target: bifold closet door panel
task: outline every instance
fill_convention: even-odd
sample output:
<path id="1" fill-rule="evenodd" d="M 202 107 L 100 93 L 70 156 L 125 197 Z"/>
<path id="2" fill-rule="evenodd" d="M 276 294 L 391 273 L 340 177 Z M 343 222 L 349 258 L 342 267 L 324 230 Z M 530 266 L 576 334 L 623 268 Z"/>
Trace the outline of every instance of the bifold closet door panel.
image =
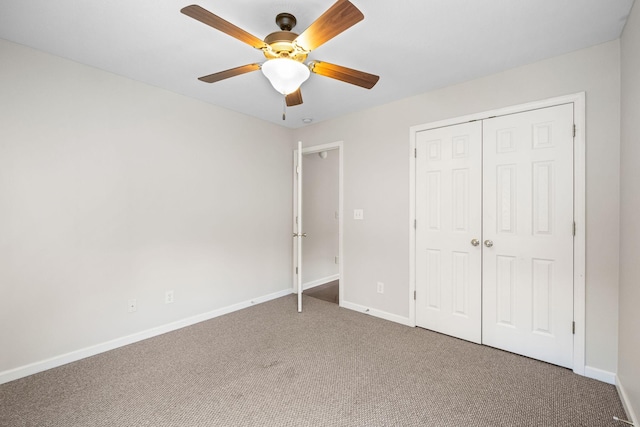
<path id="1" fill-rule="evenodd" d="M 483 327 L 482 342 L 488 345 L 566 367 L 572 367 L 573 351 L 573 125 L 573 104 L 557 106 L 483 120 Z"/>
<path id="2" fill-rule="evenodd" d="M 481 184 L 482 126 L 479 121 L 420 132 L 417 136 L 416 186 L 416 325 L 477 343 L 481 342 L 481 232 Z"/>

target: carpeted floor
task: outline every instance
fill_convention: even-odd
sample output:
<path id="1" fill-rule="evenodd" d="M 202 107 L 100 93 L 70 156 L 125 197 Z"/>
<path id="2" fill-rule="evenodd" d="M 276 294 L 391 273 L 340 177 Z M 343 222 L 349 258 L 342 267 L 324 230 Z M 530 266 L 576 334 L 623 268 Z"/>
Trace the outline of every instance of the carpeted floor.
<path id="1" fill-rule="evenodd" d="M 0 425 L 4 427 L 40 426 L 53 427 L 97 426 L 413 426 L 621 426 L 611 418 L 625 416 L 614 386 L 575 375 L 569 370 L 417 328 L 411 328 L 344 309 L 318 299 L 304 297 L 304 313 L 297 314 L 295 296 L 288 296 L 0 386 Z"/>

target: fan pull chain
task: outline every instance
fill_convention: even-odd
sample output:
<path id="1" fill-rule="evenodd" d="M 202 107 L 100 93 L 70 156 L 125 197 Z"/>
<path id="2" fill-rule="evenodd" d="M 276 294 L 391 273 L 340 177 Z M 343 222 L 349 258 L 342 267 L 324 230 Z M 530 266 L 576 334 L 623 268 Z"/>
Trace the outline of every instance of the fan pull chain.
<path id="1" fill-rule="evenodd" d="M 282 120 L 284 121 L 286 118 L 286 96 L 287 95 L 283 96 L 283 107 Z"/>

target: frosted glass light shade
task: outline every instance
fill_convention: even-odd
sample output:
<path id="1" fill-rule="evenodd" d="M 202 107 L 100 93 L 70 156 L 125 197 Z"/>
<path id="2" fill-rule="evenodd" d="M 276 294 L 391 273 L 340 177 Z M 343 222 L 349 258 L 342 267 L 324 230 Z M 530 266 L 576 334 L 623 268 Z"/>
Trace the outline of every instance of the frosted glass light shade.
<path id="1" fill-rule="evenodd" d="M 286 95 L 296 91 L 304 81 L 308 79 L 310 72 L 307 66 L 300 62 L 285 58 L 277 58 L 269 60 L 262 65 L 261 69 L 263 73 L 269 80 L 275 90 L 284 95 Z"/>

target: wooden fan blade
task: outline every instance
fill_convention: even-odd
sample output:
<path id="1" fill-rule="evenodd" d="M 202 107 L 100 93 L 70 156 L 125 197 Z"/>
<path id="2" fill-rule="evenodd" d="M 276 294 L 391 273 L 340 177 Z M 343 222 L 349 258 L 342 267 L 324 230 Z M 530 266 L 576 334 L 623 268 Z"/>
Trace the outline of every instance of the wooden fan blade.
<path id="1" fill-rule="evenodd" d="M 379 80 L 379 76 L 341 66 L 325 62 L 317 61 L 312 61 L 310 64 L 310 68 L 311 72 L 324 76 L 362 87 L 370 90 Z"/>
<path id="2" fill-rule="evenodd" d="M 313 50 L 352 26 L 364 19 L 364 15 L 352 3 L 347 0 L 339 0 L 331 7 L 296 38 L 295 43 L 302 48 L 308 51 Z"/>
<path id="3" fill-rule="evenodd" d="M 286 101 L 286 105 L 289 107 L 299 105 L 303 103 L 300 87 L 296 91 L 289 94 L 285 97 Z"/>
<path id="4" fill-rule="evenodd" d="M 209 83 L 213 83 L 222 80 L 250 72 L 255 71 L 260 69 L 260 64 L 254 63 L 230 69 L 212 74 L 198 78 L 198 80 Z"/>
<path id="5" fill-rule="evenodd" d="M 262 40 L 223 19 L 201 7 L 197 5 L 191 5 L 180 9 L 182 13 L 212 27 L 233 37 L 257 49 L 262 49 L 268 45 Z"/>

